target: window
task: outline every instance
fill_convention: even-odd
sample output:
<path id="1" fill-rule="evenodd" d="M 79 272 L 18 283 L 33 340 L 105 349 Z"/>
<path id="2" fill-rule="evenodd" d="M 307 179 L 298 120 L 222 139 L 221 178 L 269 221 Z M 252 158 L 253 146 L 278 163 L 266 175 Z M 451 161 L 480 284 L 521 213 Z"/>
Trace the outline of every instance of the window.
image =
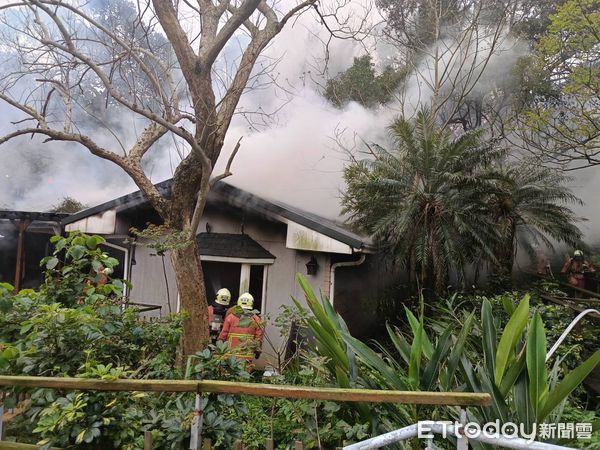
<path id="1" fill-rule="evenodd" d="M 265 266 L 260 264 L 236 263 L 213 261 L 209 261 L 203 260 L 202 265 L 208 299 L 210 303 L 215 297 L 217 291 L 221 288 L 226 288 L 230 290 L 232 297 L 232 307 L 241 293 L 248 292 L 254 297 L 254 309 L 263 312 L 264 288 L 266 277 L 266 271 Z"/>

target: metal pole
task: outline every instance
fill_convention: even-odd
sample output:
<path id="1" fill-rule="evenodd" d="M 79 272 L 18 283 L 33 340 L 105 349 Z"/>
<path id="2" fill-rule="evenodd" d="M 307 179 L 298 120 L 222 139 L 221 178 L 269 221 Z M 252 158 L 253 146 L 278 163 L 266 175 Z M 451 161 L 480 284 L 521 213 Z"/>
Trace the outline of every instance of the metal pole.
<path id="1" fill-rule="evenodd" d="M 188 447 L 192 450 L 200 450 L 202 429 L 203 425 L 203 415 L 201 409 L 201 395 L 197 392 L 195 402 L 195 408 L 194 410 L 191 428 L 190 447 Z"/>
<path id="2" fill-rule="evenodd" d="M 489 433 L 480 433 L 476 436 L 469 435 L 469 430 L 468 428 L 464 430 L 471 441 L 481 442 L 493 445 L 499 448 L 506 448 L 520 450 L 573 450 L 572 448 L 534 441 L 514 437 L 504 436 L 498 433 L 493 434 Z M 444 425 L 434 423 L 431 427 L 431 432 L 442 435 L 445 431 L 450 436 L 456 436 L 457 431 L 453 425 Z"/>
<path id="3" fill-rule="evenodd" d="M 433 423 L 428 424 L 428 433 L 433 433 L 437 435 L 459 437 L 458 433 L 464 433 L 470 440 L 490 444 L 499 448 L 506 448 L 520 450 L 573 450 L 572 448 L 552 444 L 533 441 L 515 437 L 505 436 L 497 433 L 493 434 L 489 433 L 479 433 L 475 435 L 470 434 L 468 428 L 459 430 L 455 427 L 446 423 Z M 379 448 L 383 446 L 413 438 L 418 436 L 418 423 L 367 440 L 344 447 L 343 450 L 369 450 Z"/>
<path id="4" fill-rule="evenodd" d="M 150 431 L 145 431 L 144 434 L 144 450 L 152 450 L 153 446 L 153 439 L 152 432 Z"/>
<path id="5" fill-rule="evenodd" d="M 418 435 L 418 426 L 414 424 L 370 439 L 344 447 L 343 450 L 367 450 L 379 448 L 389 444 L 413 438 Z"/>
<path id="6" fill-rule="evenodd" d="M 20 220 L 18 226 L 17 253 L 16 257 L 15 278 L 14 283 L 14 287 L 15 293 L 19 291 L 21 286 L 22 268 L 23 260 L 24 234 L 28 224 L 26 221 Z"/>
<path id="7" fill-rule="evenodd" d="M 460 433 L 457 433 L 457 450 L 468 450 L 468 439 L 464 433 L 464 428 L 467 423 L 467 417 L 465 409 L 461 408 L 459 416 L 461 426 Z"/>
<path id="8" fill-rule="evenodd" d="M 0 441 L 2 441 L 3 437 L 3 421 L 4 411 L 4 407 L 3 403 L 0 403 Z"/>
<path id="9" fill-rule="evenodd" d="M 600 314 L 600 311 L 593 309 L 586 309 L 576 316 L 574 320 L 569 324 L 565 330 L 551 348 L 548 352 L 546 356 L 546 363 L 550 358 L 567 336 L 570 332 L 581 319 L 588 314 L 596 312 L 594 313 Z"/>

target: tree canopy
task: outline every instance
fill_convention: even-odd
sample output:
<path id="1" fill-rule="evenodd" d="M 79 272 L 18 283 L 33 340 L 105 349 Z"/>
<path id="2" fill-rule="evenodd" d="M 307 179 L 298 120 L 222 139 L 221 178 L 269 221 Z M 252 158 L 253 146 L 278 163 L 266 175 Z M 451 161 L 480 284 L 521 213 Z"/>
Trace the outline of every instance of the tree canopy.
<path id="1" fill-rule="evenodd" d="M 517 122 L 518 134 L 523 140 L 526 148 L 541 156 L 544 161 L 564 166 L 570 169 L 600 164 L 600 12 L 598 0 L 569 0 L 557 8 L 556 13 L 549 16 L 550 22 L 545 33 L 536 47 L 536 54 L 527 73 L 530 79 L 538 80 L 537 85 L 546 88 L 531 91 L 529 107 Z"/>
<path id="2" fill-rule="evenodd" d="M 406 69 L 398 70 L 388 66 L 381 74 L 377 75 L 370 55 L 364 55 L 354 59 L 353 64 L 347 70 L 328 80 L 326 84 L 324 94 L 325 98 L 336 106 L 341 107 L 352 100 L 366 107 L 370 108 L 385 104 L 392 99 L 395 91 L 406 76 Z"/>
<path id="3" fill-rule="evenodd" d="M 200 0 L 194 6 L 187 2 L 159 0 L 104 2 L 65 2 L 58 0 L 30 0 L 0 5 L 0 20 L 4 54 L 7 62 L 0 70 L 0 99 L 16 117 L 7 133 L 0 137 L 0 144 L 25 136 L 41 137 L 40 143 L 59 141 L 73 143 L 94 155 L 117 165 L 131 178 L 160 217 L 166 228 L 178 235 L 185 235 L 189 245 L 172 248 L 170 254 L 182 307 L 188 314 L 184 324 L 183 352 L 190 354 L 208 344 L 208 310 L 202 270 L 195 237 L 210 188 L 218 181 L 230 175 L 231 162 L 240 145 L 234 146 L 224 172 L 216 175 L 213 171 L 225 144 L 226 136 L 241 98 L 252 80 L 262 77 L 272 66 L 256 66 L 262 53 L 292 17 L 312 7 L 316 0 L 305 0 L 284 10 L 272 2 L 257 0 L 216 2 Z M 179 151 L 173 172 L 171 191 L 167 196 L 156 188 L 144 163 L 159 148 L 159 141 L 171 138 Z"/>

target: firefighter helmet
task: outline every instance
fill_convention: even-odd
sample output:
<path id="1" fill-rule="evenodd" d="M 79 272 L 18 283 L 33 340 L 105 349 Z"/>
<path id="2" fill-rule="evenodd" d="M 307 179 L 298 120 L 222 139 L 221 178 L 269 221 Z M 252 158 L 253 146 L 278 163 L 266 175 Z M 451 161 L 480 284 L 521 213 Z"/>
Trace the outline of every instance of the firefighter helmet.
<path id="1" fill-rule="evenodd" d="M 237 303 L 241 308 L 250 310 L 253 309 L 254 300 L 253 296 L 249 293 L 246 292 L 241 295 L 240 296 Z"/>
<path id="2" fill-rule="evenodd" d="M 583 257 L 583 251 L 581 250 L 575 250 L 574 253 L 574 257 Z"/>
<path id="3" fill-rule="evenodd" d="M 230 291 L 226 288 L 222 288 L 217 291 L 215 302 L 222 305 L 226 306 L 230 305 L 231 295 Z"/>

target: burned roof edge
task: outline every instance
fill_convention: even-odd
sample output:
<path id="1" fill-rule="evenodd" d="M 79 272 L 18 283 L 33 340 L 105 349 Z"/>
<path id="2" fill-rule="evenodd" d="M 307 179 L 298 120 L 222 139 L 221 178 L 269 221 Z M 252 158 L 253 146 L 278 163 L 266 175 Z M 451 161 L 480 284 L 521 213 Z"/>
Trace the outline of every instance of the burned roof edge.
<path id="1" fill-rule="evenodd" d="M 46 222 L 53 222 L 60 223 L 70 215 L 62 213 L 39 212 L 27 211 L 0 210 L 0 219 L 9 220 L 26 220 Z"/>
<path id="2" fill-rule="evenodd" d="M 231 185 L 223 181 L 219 181 L 211 192 L 219 195 L 234 206 L 252 209 L 260 213 L 269 215 L 279 220 L 286 219 L 297 223 L 346 244 L 355 249 L 362 250 L 369 250 L 373 247 L 367 240 L 358 235 L 347 230 L 325 218 L 279 202 L 270 201 L 244 190 Z M 114 208 L 129 209 L 148 202 L 140 190 L 134 192 L 68 216 L 61 220 L 61 224 L 65 225 L 106 211 Z M 161 194 L 169 194 L 173 180 L 169 179 L 155 185 Z"/>
<path id="3" fill-rule="evenodd" d="M 141 205 L 148 202 L 147 201 L 142 192 L 139 190 L 131 193 L 78 212 L 70 215 L 61 221 L 61 224 L 66 225 L 91 216 L 119 207 L 125 209 Z M 169 179 L 156 184 L 155 186 L 161 194 L 166 194 L 170 193 L 172 179 Z"/>

